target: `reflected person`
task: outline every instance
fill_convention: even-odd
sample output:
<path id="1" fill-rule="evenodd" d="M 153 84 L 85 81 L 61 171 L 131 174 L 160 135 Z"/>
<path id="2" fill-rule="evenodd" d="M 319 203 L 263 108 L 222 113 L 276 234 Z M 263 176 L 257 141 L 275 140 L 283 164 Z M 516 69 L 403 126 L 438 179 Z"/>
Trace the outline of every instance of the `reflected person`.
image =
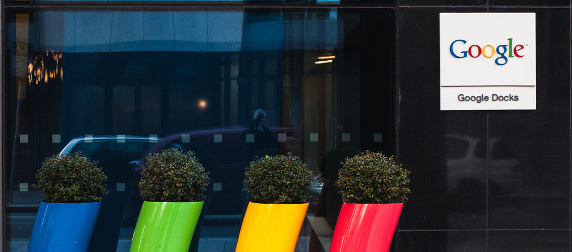
<path id="1" fill-rule="evenodd" d="M 248 126 L 248 129 L 243 132 L 243 138 L 241 139 L 246 139 L 243 146 L 244 151 L 247 165 L 258 157 L 263 157 L 267 155 L 277 155 L 278 146 L 277 141 L 272 134 L 268 125 L 266 112 L 260 108 L 254 111 L 252 118 Z"/>

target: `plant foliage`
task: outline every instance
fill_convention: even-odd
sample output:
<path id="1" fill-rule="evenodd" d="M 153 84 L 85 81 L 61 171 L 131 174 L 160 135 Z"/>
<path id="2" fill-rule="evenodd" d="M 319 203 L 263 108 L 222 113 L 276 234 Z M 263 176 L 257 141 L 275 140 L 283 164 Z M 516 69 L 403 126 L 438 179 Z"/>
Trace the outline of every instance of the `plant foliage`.
<path id="1" fill-rule="evenodd" d="M 142 177 L 139 183 L 141 190 L 141 196 L 155 202 L 193 202 L 205 200 L 204 194 L 210 181 L 210 179 L 202 164 L 197 159 L 193 152 L 183 152 L 176 148 L 171 148 L 160 153 L 148 154 L 147 161 L 142 168 Z"/>
<path id="2" fill-rule="evenodd" d="M 407 195 L 410 191 L 408 187 L 410 181 L 408 177 L 410 172 L 402 167 L 402 165 L 398 165 L 392 157 L 387 157 L 380 152 L 365 151 L 353 157 L 345 159 L 339 172 L 339 176 L 336 185 L 341 195 L 344 202 L 351 203 L 400 203 L 407 200 Z"/>
<path id="3" fill-rule="evenodd" d="M 79 153 L 71 153 L 63 155 L 56 155 L 46 159 L 38 171 L 35 176 L 39 183 L 35 187 L 39 189 L 43 195 L 46 202 L 55 203 L 70 203 L 93 202 L 101 201 L 102 197 L 109 193 L 105 186 L 106 177 L 101 168 L 97 167 L 97 162 L 91 160 Z"/>
<path id="4" fill-rule="evenodd" d="M 251 162 L 245 173 L 245 189 L 257 202 L 269 204 L 298 204 L 307 202 L 306 193 L 311 184 L 311 173 L 306 164 L 297 157 L 289 153 L 287 155 L 269 156 Z"/>

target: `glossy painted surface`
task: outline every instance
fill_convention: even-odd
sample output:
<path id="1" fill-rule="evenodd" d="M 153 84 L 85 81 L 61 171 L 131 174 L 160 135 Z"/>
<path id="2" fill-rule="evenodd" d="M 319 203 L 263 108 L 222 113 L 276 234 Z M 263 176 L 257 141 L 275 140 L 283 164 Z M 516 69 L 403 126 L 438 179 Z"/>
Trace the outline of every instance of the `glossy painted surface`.
<path id="1" fill-rule="evenodd" d="M 404 203 L 386 204 L 364 204 L 344 203 L 339 214 L 331 244 L 330 252 L 384 252 L 389 251 L 393 235 Z"/>
<path id="2" fill-rule="evenodd" d="M 71 252 L 78 251 L 86 251 L 100 207 L 101 202 L 81 203 L 53 203 L 41 202 L 35 221 L 29 246 L 28 251 L 34 252 L 67 251 Z"/>
<path id="3" fill-rule="evenodd" d="M 305 218 L 309 203 L 299 204 L 265 204 L 249 202 L 242 225 L 237 245 L 236 252 L 290 252 L 294 251 L 300 230 Z"/>
<path id="4" fill-rule="evenodd" d="M 135 229 L 130 251 L 163 251 L 174 252 L 178 251 L 185 252 L 189 250 L 190 242 L 202 209 L 203 202 L 154 202 L 144 201 Z"/>

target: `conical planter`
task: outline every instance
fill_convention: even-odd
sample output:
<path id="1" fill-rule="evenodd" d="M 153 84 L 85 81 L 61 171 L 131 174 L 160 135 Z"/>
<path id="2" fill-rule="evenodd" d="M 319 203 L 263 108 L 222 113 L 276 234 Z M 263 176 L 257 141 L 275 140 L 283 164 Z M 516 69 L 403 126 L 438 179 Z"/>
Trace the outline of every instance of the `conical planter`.
<path id="1" fill-rule="evenodd" d="M 384 204 L 357 204 L 344 202 L 341 209 L 336 225 L 330 249 L 330 252 L 385 252 L 389 251 L 394 232 L 404 203 Z"/>
<path id="2" fill-rule="evenodd" d="M 40 206 L 35 220 L 28 251 L 34 252 L 67 251 L 65 252 L 86 251 L 89 244 L 90 239 L 98 214 L 100 208 L 101 202 L 79 203 L 54 203 L 42 202 Z"/>
<path id="3" fill-rule="evenodd" d="M 178 252 L 188 252 L 192 237 L 203 206 L 203 202 L 155 202 L 145 201 L 143 205 L 136 225 L 130 250 L 132 252 L 149 252 L 153 251 Z"/>
<path id="4" fill-rule="evenodd" d="M 238 240 L 236 252 L 293 252 L 308 208 L 309 203 L 297 204 L 266 204 L 249 202 L 243 221 Z"/>

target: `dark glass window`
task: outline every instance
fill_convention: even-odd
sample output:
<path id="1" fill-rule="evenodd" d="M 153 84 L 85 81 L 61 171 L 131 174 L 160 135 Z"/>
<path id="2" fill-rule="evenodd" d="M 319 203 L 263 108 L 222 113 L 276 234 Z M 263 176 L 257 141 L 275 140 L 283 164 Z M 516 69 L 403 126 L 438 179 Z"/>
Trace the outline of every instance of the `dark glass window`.
<path id="1" fill-rule="evenodd" d="M 138 193 L 139 166 L 147 154 L 173 147 L 194 152 L 210 173 L 212 182 L 204 208 L 206 212 L 196 250 L 207 251 L 205 246 L 221 246 L 232 249 L 236 242 L 247 199 L 242 190 L 243 173 L 246 165 L 257 156 L 291 153 L 305 161 L 313 172 L 314 182 L 309 194 L 310 206 L 307 215 L 335 222 L 341 202 L 333 187 L 341 159 L 363 150 L 381 150 L 388 154 L 394 153 L 394 97 L 393 84 L 394 13 L 390 9 L 346 10 L 335 9 L 158 11 L 130 10 L 79 10 L 8 11 L 6 69 L 8 110 L 7 131 L 11 140 L 4 143 L 10 150 L 6 175 L 9 180 L 9 214 L 10 248 L 27 247 L 36 211 L 43 196 L 31 186 L 35 181 L 34 174 L 47 156 L 79 151 L 97 161 L 109 178 L 107 183 L 110 193 L 103 202 L 119 204 L 100 210 L 100 216 L 108 217 L 105 222 L 98 221 L 92 237 L 90 251 L 128 251 L 142 200 Z M 316 227 L 307 222 L 300 234 L 298 251 L 317 251 L 325 245 L 311 235 Z M 255 117 L 263 113 L 267 123 L 261 126 Z M 260 135 L 257 130 L 265 127 L 270 134 Z"/>

